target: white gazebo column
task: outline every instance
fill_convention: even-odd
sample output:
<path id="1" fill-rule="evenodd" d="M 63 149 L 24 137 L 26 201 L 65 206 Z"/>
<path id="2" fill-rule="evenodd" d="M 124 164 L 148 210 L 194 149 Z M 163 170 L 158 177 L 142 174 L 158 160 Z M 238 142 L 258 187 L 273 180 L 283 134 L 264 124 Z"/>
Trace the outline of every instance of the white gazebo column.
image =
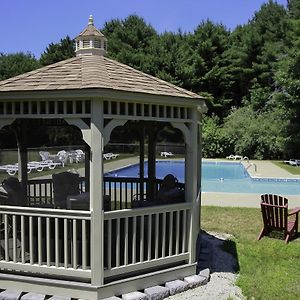
<path id="1" fill-rule="evenodd" d="M 26 199 L 27 195 L 27 185 L 28 179 L 27 168 L 28 158 L 27 141 L 26 128 L 27 123 L 26 122 L 22 122 L 21 127 L 17 128 L 16 132 L 18 151 L 18 177 L 21 183 L 23 191 L 23 195 Z"/>
<path id="2" fill-rule="evenodd" d="M 189 141 L 186 141 L 187 146 L 186 149 L 185 172 L 185 196 L 187 202 L 192 202 L 190 225 L 189 248 L 190 254 L 189 263 L 194 263 L 196 260 L 196 242 L 199 231 L 200 225 L 200 183 L 201 178 L 200 177 L 201 151 L 200 153 L 201 148 L 198 129 L 198 120 L 199 116 L 196 107 L 192 112 L 192 116 L 193 121 L 190 125 L 189 130 Z"/>
<path id="3" fill-rule="evenodd" d="M 202 186 L 201 182 L 202 176 L 202 113 L 200 109 L 200 107 L 196 116 L 198 133 L 197 144 L 198 142 L 198 149 L 197 153 L 198 159 L 198 167 L 199 165 L 198 172 L 199 172 L 198 175 L 197 190 L 198 194 L 197 199 L 199 207 L 199 225 L 201 229 L 201 198 Z"/>
<path id="4" fill-rule="evenodd" d="M 103 158 L 102 154 L 103 148 L 103 137 L 102 133 L 103 129 L 103 102 L 94 98 L 92 101 L 91 124 L 91 142 L 90 173 L 90 200 L 91 222 L 91 282 L 93 286 L 102 286 L 104 282 L 103 243 L 104 221 L 104 215 L 102 207 L 103 199 Z"/>
<path id="5" fill-rule="evenodd" d="M 147 194 L 148 198 L 152 201 L 154 201 L 154 194 L 155 190 L 154 185 L 155 187 L 156 169 L 156 152 L 155 154 L 156 146 L 156 142 L 157 130 L 153 129 L 153 131 L 149 131 L 148 140 L 148 187 Z"/>

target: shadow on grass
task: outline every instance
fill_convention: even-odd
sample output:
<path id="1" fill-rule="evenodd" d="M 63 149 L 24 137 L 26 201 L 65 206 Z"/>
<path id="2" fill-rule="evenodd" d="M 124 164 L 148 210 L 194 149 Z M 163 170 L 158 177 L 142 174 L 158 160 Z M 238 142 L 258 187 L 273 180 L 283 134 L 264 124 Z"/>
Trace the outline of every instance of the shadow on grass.
<path id="1" fill-rule="evenodd" d="M 203 231 L 198 235 L 197 246 L 197 272 L 202 270 L 206 268 L 210 269 L 211 273 L 216 272 L 224 272 L 237 273 L 240 269 L 235 241 L 229 235 L 215 234 L 211 234 Z"/>
<path id="2" fill-rule="evenodd" d="M 267 233 L 260 239 L 267 238 L 280 240 L 284 242 L 286 237 L 284 232 L 280 231 L 273 230 L 273 231 Z M 296 232 L 298 233 L 294 233 L 290 238 L 289 243 L 292 242 L 300 242 L 300 232 Z"/>

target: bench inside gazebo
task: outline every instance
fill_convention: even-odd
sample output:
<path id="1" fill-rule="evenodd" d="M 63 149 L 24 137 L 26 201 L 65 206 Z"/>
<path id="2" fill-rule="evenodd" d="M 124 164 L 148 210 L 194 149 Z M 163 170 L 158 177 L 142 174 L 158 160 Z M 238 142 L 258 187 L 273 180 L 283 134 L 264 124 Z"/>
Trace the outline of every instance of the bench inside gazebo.
<path id="1" fill-rule="evenodd" d="M 91 299 L 99 299 L 149 287 L 195 273 L 196 253 L 196 240 L 199 232 L 201 195 L 200 190 L 201 169 L 201 114 L 205 109 L 204 99 L 198 95 L 143 73 L 106 57 L 107 40 L 100 31 L 96 29 L 90 16 L 89 24 L 76 39 L 76 57 L 0 82 L 0 129 L 5 126 L 12 126 L 16 132 L 19 155 L 19 189 L 0 201 L 0 219 L 1 223 L 0 242 L 0 288 L 12 288 L 16 286 L 21 290 Z M 77 126 L 86 145 L 85 176 L 81 177 L 66 173 L 55 179 L 27 179 L 27 143 L 24 129 L 32 124 L 52 122 L 65 126 Z M 185 183 L 173 183 L 177 196 L 159 197 L 163 179 L 156 179 L 156 134 L 166 126 L 180 130 L 185 143 Z M 140 149 L 139 161 L 140 169 L 139 178 L 106 177 L 103 172 L 103 150 L 115 128 L 126 125 L 126 129 L 139 131 Z M 73 185 L 76 191 L 65 195 L 63 202 L 56 200 L 58 190 L 56 181 L 64 186 Z M 147 154 L 148 172 L 144 174 L 144 161 Z M 14 206 L 8 200 L 15 196 Z M 65 182 L 64 176 L 71 179 Z M 147 153 L 145 145 L 147 139 Z"/>

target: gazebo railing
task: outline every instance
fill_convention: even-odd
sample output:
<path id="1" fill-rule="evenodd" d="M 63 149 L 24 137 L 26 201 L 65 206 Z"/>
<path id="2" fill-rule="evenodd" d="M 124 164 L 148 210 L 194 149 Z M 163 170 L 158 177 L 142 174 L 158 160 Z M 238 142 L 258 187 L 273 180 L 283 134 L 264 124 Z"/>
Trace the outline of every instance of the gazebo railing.
<path id="1" fill-rule="evenodd" d="M 133 207 L 133 203 L 134 201 L 146 196 L 141 194 L 146 194 L 148 179 L 144 179 L 127 177 L 104 177 L 103 184 L 103 195 L 110 195 L 111 207 L 112 210 L 127 209 Z M 52 179 L 32 179 L 28 181 L 27 195 L 29 206 L 40 207 L 54 207 L 53 186 Z M 153 194 L 154 199 L 156 198 L 162 179 L 157 179 L 154 181 Z M 85 191 L 84 178 L 80 176 L 80 184 L 79 189 L 81 193 Z M 177 183 L 177 187 L 184 190 L 184 184 L 180 183 Z"/>
<path id="2" fill-rule="evenodd" d="M 40 274 L 60 278 L 67 277 L 82 281 L 90 281 L 91 277 L 90 261 L 91 257 L 91 219 L 90 212 L 54 209 L 48 209 L 8 206 L 1 206 L 0 219 L 0 268 L 4 271 L 15 271 L 27 274 Z M 185 263 L 189 258 L 189 239 L 191 208 L 191 203 L 174 204 L 133 209 L 127 209 L 104 212 L 104 270 L 97 270 L 97 272 L 104 272 L 104 278 L 111 281 L 115 277 L 125 276 L 129 273 L 135 272 L 139 274 L 155 269 L 163 269 L 171 265 L 179 265 Z"/>
<path id="3" fill-rule="evenodd" d="M 53 183 L 51 178 L 47 178 L 49 179 L 32 179 L 28 180 L 27 189 L 27 197 L 29 206 L 40 207 L 45 207 L 49 206 L 50 207 L 54 207 L 53 187 Z M 80 176 L 79 185 L 79 189 L 81 193 L 85 191 L 84 184 L 84 178 Z"/>
<path id="4" fill-rule="evenodd" d="M 72 277 L 89 280 L 91 276 L 90 265 L 90 212 L 80 211 L 70 211 L 55 209 L 44 209 L 23 207 L 1 206 L 0 217 L 1 222 L 0 241 L 0 268 L 3 269 L 29 272 Z"/>
<path id="5" fill-rule="evenodd" d="M 184 263 L 189 257 L 188 241 L 189 235 L 189 223 L 191 212 L 191 203 L 183 203 L 179 204 L 175 204 L 117 211 L 104 212 L 104 228 L 105 242 L 104 240 L 105 251 L 104 255 L 105 277 L 109 277 L 123 274 L 128 272 L 141 271 L 146 272 L 150 268 L 163 268 L 164 265 Z"/>

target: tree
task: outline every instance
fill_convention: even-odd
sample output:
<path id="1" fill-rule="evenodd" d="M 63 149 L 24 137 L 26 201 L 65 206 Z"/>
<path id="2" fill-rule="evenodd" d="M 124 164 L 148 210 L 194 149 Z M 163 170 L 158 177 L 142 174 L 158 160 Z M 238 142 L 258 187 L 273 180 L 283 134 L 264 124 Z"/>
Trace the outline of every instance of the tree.
<path id="1" fill-rule="evenodd" d="M 231 152 L 232 146 L 223 134 L 222 126 L 220 124 L 220 119 L 214 115 L 210 117 L 207 116 L 203 118 L 203 130 L 202 134 L 203 144 L 203 157 L 223 157 L 230 152 Z"/>
<path id="2" fill-rule="evenodd" d="M 272 159 L 282 157 L 285 147 L 286 138 L 285 133 L 289 122 L 284 109 L 276 108 L 259 113 L 253 111 L 251 107 L 248 106 L 233 110 L 231 114 L 226 119 L 223 128 L 223 135 L 225 140 L 230 142 L 233 147 L 233 153 L 239 153 L 250 158 L 261 159 Z"/>
<path id="3" fill-rule="evenodd" d="M 191 80 L 193 85 L 191 87 L 194 92 L 208 93 L 213 96 L 212 100 L 209 104 L 210 114 L 216 113 L 218 115 L 222 115 L 222 113 L 226 104 L 225 96 L 228 85 L 227 75 L 221 67 L 224 52 L 229 48 L 228 39 L 231 33 L 221 24 L 213 24 L 210 20 L 203 22 L 196 28 L 193 35 L 190 35 L 188 41 L 195 54 L 190 56 L 193 61 L 193 65 L 194 73 Z"/>
<path id="4" fill-rule="evenodd" d="M 69 38 L 71 37 L 67 36 L 63 39 L 61 39 L 59 43 L 50 43 L 44 52 L 41 56 L 40 61 L 41 65 L 45 66 L 51 64 L 70 58 L 74 57 L 75 55 L 75 41 Z"/>
<path id="5" fill-rule="evenodd" d="M 296 19 L 300 19 L 300 1 L 298 0 L 288 0 L 288 6 L 287 4 L 288 10 L 288 12 L 291 17 L 291 18 Z"/>
<path id="6" fill-rule="evenodd" d="M 146 24 L 144 20 L 136 15 L 131 15 L 123 21 L 116 19 L 109 22 L 106 22 L 102 31 L 103 33 L 109 41 L 108 48 L 108 56 L 116 60 L 150 74 L 154 74 L 153 65 L 153 48 L 157 41 L 158 35 L 152 26 Z"/>
<path id="7" fill-rule="evenodd" d="M 276 81 L 276 91 L 275 95 L 277 99 L 278 104 L 285 108 L 286 114 L 290 119 L 290 123 L 287 129 L 287 136 L 289 136 L 286 145 L 286 152 L 291 156 L 298 156 L 300 153 L 300 97 L 300 27 L 300 20 L 292 20 L 290 24 L 291 26 L 291 31 L 290 35 L 293 42 L 293 46 L 279 63 L 278 70 L 275 77 Z"/>
<path id="8" fill-rule="evenodd" d="M 2 80 L 16 76 L 33 70 L 39 67 L 39 63 L 32 54 L 29 53 L 25 54 L 21 52 L 14 54 L 6 54 L 0 53 L 0 80 Z"/>

